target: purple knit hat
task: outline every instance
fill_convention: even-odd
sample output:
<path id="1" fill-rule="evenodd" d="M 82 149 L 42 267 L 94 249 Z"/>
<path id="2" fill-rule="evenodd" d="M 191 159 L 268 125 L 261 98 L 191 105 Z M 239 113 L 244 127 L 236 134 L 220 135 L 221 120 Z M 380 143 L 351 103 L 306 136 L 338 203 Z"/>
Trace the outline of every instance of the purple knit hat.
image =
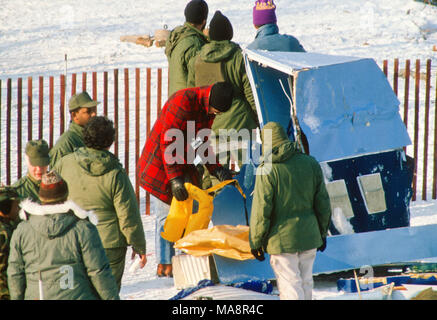
<path id="1" fill-rule="evenodd" d="M 276 23 L 277 21 L 275 11 L 276 7 L 272 0 L 257 0 L 254 7 L 253 8 L 253 24 L 258 26 L 266 24 Z"/>

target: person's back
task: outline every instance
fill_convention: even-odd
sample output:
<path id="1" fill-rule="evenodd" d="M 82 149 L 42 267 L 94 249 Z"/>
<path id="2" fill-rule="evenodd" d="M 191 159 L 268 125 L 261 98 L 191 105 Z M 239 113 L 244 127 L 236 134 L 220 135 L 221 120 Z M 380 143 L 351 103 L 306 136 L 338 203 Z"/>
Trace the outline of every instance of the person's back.
<path id="1" fill-rule="evenodd" d="M 290 52 L 305 52 L 305 50 L 298 40 L 294 37 L 290 35 L 283 34 L 279 34 L 279 27 L 275 24 L 265 24 L 258 28 L 256 36 L 253 42 L 247 46 L 248 49 L 257 50 L 277 51 Z"/>
<path id="2" fill-rule="evenodd" d="M 218 135 L 218 129 L 234 129 L 238 132 L 242 129 L 255 129 L 258 124 L 258 120 L 253 95 L 245 69 L 244 60 L 240 46 L 231 40 L 233 36 L 233 29 L 229 19 L 217 11 L 212 19 L 210 23 L 210 36 L 211 42 L 203 46 L 199 53 L 189 62 L 189 67 L 188 86 L 195 87 L 210 85 L 219 81 L 227 81 L 233 86 L 234 98 L 231 107 L 226 113 L 220 114 L 215 117 L 212 127 L 213 132 Z"/>
<path id="3" fill-rule="evenodd" d="M 94 215 L 83 210 L 71 201 L 66 201 L 68 194 L 68 189 L 65 182 L 56 174 L 50 171 L 41 183 L 40 195 L 41 205 L 28 199 L 21 203 L 20 217 L 23 221 L 19 224 L 12 237 L 8 271 L 8 277 L 11 299 L 16 300 L 84 300 L 107 299 L 119 299 L 116 283 L 96 228 L 93 224 L 97 223 Z"/>
<path id="4" fill-rule="evenodd" d="M 208 7 L 205 1 L 201 0 L 192 0 L 187 5 L 184 12 L 186 21 L 182 26 L 179 26 L 172 30 L 166 42 L 165 53 L 167 57 L 169 65 L 169 84 L 168 95 L 169 97 L 179 90 L 187 88 L 188 63 L 191 58 L 200 50 L 202 46 L 208 42 L 207 38 L 202 31 L 205 26 L 208 13 Z"/>
<path id="5" fill-rule="evenodd" d="M 247 46 L 248 49 L 259 50 L 293 52 L 305 52 L 305 50 L 298 40 L 293 36 L 285 34 L 280 34 L 277 24 L 277 20 L 275 12 L 276 6 L 273 2 L 273 0 L 257 0 L 253 9 L 253 23 L 257 31 L 254 41 Z"/>

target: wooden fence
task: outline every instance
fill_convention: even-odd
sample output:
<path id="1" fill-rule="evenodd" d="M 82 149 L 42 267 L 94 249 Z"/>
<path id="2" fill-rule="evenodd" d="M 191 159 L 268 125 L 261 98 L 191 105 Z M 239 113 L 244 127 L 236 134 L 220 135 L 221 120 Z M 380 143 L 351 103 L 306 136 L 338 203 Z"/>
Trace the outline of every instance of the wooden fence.
<path id="1" fill-rule="evenodd" d="M 147 68 L 143 70 L 136 68 L 132 77 L 129 68 L 111 71 L 86 73 L 65 75 L 22 79 L 23 78 L 0 80 L 0 144 L 1 148 L 0 163 L 0 181 L 9 185 L 19 179 L 23 173 L 23 140 L 45 139 L 51 147 L 68 126 L 69 116 L 66 110 L 68 87 L 71 95 L 78 93 L 78 77 L 82 77 L 80 91 L 88 91 L 92 98 L 102 102 L 98 107 L 98 114 L 108 115 L 114 122 L 117 131 L 116 140 L 111 150 L 122 162 L 133 183 L 138 202 L 143 204 L 146 214 L 150 214 L 150 195 L 139 188 L 136 171 L 136 165 L 141 149 L 162 106 L 163 102 L 167 97 L 167 73 L 160 68 L 156 69 Z M 427 60 L 423 69 L 420 60 L 416 60 L 414 67 L 408 59 L 401 69 L 399 60 L 395 59 L 391 66 L 387 60 L 383 61 L 382 68 L 400 102 L 400 114 L 414 143 L 404 149 L 415 159 L 415 172 L 413 184 L 413 201 L 420 195 L 422 200 L 437 199 L 437 76 L 432 76 L 431 60 Z M 432 81 L 435 77 L 434 104 L 431 98 Z M 414 87 L 414 98 L 410 97 L 411 93 Z M 32 99 L 35 94 L 38 98 L 36 102 Z M 16 172 L 12 172 L 12 168 L 16 168 Z M 22 84 L 27 81 L 27 86 Z M 430 180 L 432 185 L 427 185 Z"/>

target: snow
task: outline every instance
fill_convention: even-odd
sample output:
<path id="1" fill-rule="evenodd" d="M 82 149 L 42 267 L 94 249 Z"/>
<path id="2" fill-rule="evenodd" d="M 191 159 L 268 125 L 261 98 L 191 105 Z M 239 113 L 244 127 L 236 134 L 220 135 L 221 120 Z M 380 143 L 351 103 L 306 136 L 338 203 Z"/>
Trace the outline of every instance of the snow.
<path id="1" fill-rule="evenodd" d="M 0 79 L 36 76 L 56 76 L 64 73 L 66 68 L 65 54 L 68 58 L 67 69 L 68 74 L 95 71 L 99 72 L 125 68 L 166 68 L 167 64 L 163 48 L 152 47 L 148 48 L 119 40 L 123 35 L 151 34 L 167 25 L 170 30 L 183 22 L 183 10 L 187 1 L 175 0 L 147 1 L 129 0 L 56 0 L 46 1 L 26 0 L 2 1 L 0 13 Z M 346 56 L 374 58 L 380 66 L 383 60 L 399 58 L 401 66 L 406 59 L 425 61 L 430 58 L 435 69 L 437 65 L 437 53 L 431 49 L 437 42 L 437 7 L 410 0 L 371 0 L 365 1 L 345 0 L 276 0 L 279 32 L 295 35 L 307 51 Z M 145 268 L 131 273 L 129 269 L 131 261 L 129 251 L 121 293 L 121 299 L 168 299 L 178 292 L 170 278 L 157 278 L 155 274 L 156 268 L 154 253 L 154 215 L 142 216 L 147 242 L 148 262 Z M 244 47 L 255 37 L 251 14 L 254 1 L 228 0 L 208 0 L 211 18 L 215 10 L 221 10 L 232 22 L 234 29 L 234 40 Z M 437 223 L 437 201 L 416 201 L 411 204 L 411 226 Z M 337 294 L 332 283 L 315 282 L 314 299 Z M 3 85 L 1 94 L 5 97 Z M 418 176 L 418 186 L 422 182 Z"/>

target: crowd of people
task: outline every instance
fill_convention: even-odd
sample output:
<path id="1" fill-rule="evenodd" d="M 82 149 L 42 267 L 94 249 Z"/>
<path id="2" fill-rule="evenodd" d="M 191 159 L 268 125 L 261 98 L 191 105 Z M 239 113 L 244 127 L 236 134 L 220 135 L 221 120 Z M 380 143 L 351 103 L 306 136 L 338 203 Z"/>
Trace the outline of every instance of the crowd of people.
<path id="1" fill-rule="evenodd" d="M 106 117 L 97 115 L 98 101 L 92 100 L 86 91 L 69 99 L 70 125 L 50 150 L 45 140 L 33 140 L 26 143 L 25 156 L 28 173 L 11 186 L 1 186 L 0 194 L 0 299 L 120 299 L 119 295 L 128 247 L 132 247 L 132 259 L 137 255 L 142 269 L 146 264 L 146 241 L 135 193 L 129 178 L 119 160 L 110 150 L 115 138 L 114 123 Z M 137 165 L 139 185 L 156 198 L 155 252 L 158 277 L 172 277 L 173 244 L 160 236 L 173 198 L 183 202 L 189 196 L 185 185 L 186 181 L 202 188 L 207 188 L 219 182 L 233 179 L 229 154 L 216 154 L 210 146 L 206 153 L 218 161 L 194 163 L 188 159 L 189 148 L 193 148 L 191 141 L 183 144 L 182 151 L 175 155 L 172 146 L 179 137 L 167 134 L 176 128 L 186 138 L 207 129 L 211 132 L 202 142 L 212 139 L 219 140 L 219 130 L 260 130 L 253 93 L 247 76 L 241 47 L 232 40 L 234 33 L 231 21 L 220 11 L 215 11 L 207 30 L 208 4 L 203 0 L 190 0 L 184 9 L 185 23 L 172 30 L 166 43 L 165 53 L 169 64 L 169 96 L 148 137 Z M 329 200 L 319 163 L 300 150 L 289 138 L 280 124 L 271 122 L 264 125 L 260 132 L 263 145 L 263 162 L 258 166 L 250 223 L 250 245 L 255 258 L 262 261 L 266 251 L 276 276 L 281 299 L 311 299 L 312 281 L 312 267 L 317 250 L 324 250 L 331 212 Z M 279 34 L 273 0 L 257 0 L 253 8 L 253 23 L 257 31 L 255 40 L 247 47 L 260 50 L 305 52 L 304 48 L 294 36 Z M 242 166 L 243 148 L 238 150 L 238 166 Z M 264 167 L 269 162 L 269 171 Z"/>

